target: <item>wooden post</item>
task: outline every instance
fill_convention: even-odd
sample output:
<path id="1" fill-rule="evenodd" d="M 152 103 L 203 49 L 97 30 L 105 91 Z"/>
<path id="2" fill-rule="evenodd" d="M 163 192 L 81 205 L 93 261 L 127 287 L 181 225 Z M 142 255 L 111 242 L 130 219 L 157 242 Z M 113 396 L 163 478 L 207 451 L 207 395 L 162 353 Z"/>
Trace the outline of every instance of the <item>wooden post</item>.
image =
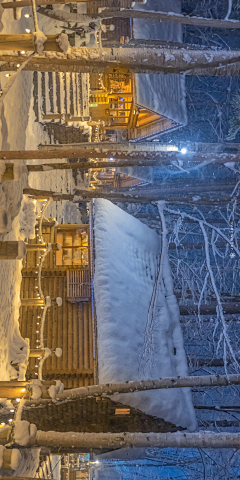
<path id="1" fill-rule="evenodd" d="M 44 114 L 43 116 L 43 120 L 61 120 L 62 118 L 62 114 L 56 113 L 57 114 L 51 113 L 49 114 Z"/>
<path id="2" fill-rule="evenodd" d="M 20 34 L 16 35 L 8 34 L 0 34 L 0 50 L 5 51 L 21 51 L 25 53 L 27 51 L 35 51 L 34 34 Z M 59 35 L 46 35 L 47 39 L 44 45 L 44 51 L 55 52 L 62 52 L 57 41 Z"/>
<path id="3" fill-rule="evenodd" d="M 36 251 L 42 251 L 46 252 L 48 248 L 48 245 L 46 244 L 26 244 L 26 250 L 27 252 Z"/>
<path id="4" fill-rule="evenodd" d="M 4 445 L 8 443 L 10 439 L 11 433 L 11 427 L 7 426 L 2 429 L 0 429 L 0 445 Z"/>
<path id="5" fill-rule="evenodd" d="M 25 256 L 26 252 L 25 242 L 21 241 L 1 241 L 0 244 L 0 260 L 12 260 L 21 259 Z"/>
<path id="6" fill-rule="evenodd" d="M 22 398 L 26 396 L 27 392 L 27 387 L 29 383 L 30 382 L 14 382 L 11 381 L 7 382 L 0 382 L 0 398 L 6 398 L 11 399 Z"/>
<path id="7" fill-rule="evenodd" d="M 45 354 L 45 349 L 41 348 L 37 349 L 38 348 L 34 349 L 30 349 L 29 358 L 43 358 Z"/>
<path id="8" fill-rule="evenodd" d="M 45 306 L 47 303 L 47 306 L 51 306 L 53 304 L 57 304 L 55 305 L 61 306 L 61 301 L 63 300 L 59 297 L 51 299 L 51 305 L 50 302 L 50 297 L 46 297 L 46 298 L 45 300 L 38 297 L 40 298 L 21 298 L 21 305 L 24 306 L 30 306 L 34 307 Z M 45 303 L 45 301 L 46 299 L 48 300 L 49 298 L 49 302 Z"/>
<path id="9" fill-rule="evenodd" d="M 2 177 L 2 180 L 0 181 L 12 180 L 14 179 L 14 175 L 13 164 L 9 163 L 6 163 L 5 166 L 5 171 Z"/>
<path id="10" fill-rule="evenodd" d="M 49 247 L 50 249 L 51 250 L 56 251 L 60 249 L 61 249 L 59 244 L 55 243 L 53 244 L 26 244 L 26 250 L 27 252 L 32 251 L 47 251 Z"/>
<path id="11" fill-rule="evenodd" d="M 69 3 L 67 4 L 83 2 L 90 1 L 88 0 L 76 0 L 73 2 L 66 0 L 35 0 L 36 6 L 41 6 L 57 4 L 62 4 Z M 14 2 L 8 2 L 4 3 L 4 7 L 2 7 L 6 9 L 13 8 L 20 8 L 30 6 L 32 5 L 31 0 L 20 0 L 17 4 L 14 0 Z"/>
<path id="12" fill-rule="evenodd" d="M 56 432 L 50 432 L 38 431 L 35 439 L 29 442 L 28 446 L 41 447 L 56 447 L 60 450 L 62 447 L 70 451 L 74 448 L 81 452 L 81 449 L 92 448 L 108 449 L 121 448 L 165 448 L 169 447 L 174 448 L 234 448 L 238 449 L 240 441 L 240 433 L 206 432 L 198 432 L 190 433 L 186 432 L 166 433 L 134 433 L 126 432 L 116 433 Z"/>
<path id="13" fill-rule="evenodd" d="M 38 478 L 38 480 L 47 480 L 44 478 L 36 477 L 21 477 L 7 476 L 7 479 L 5 480 L 36 480 L 36 478 Z"/>
<path id="14" fill-rule="evenodd" d="M 30 306 L 34 307 L 45 306 L 45 303 L 43 299 L 39 298 L 22 298 L 21 301 L 21 305 L 26 307 Z"/>
<path id="15" fill-rule="evenodd" d="M 227 162 L 240 162 L 240 153 L 217 153 L 189 152 L 184 155 L 177 151 L 163 151 L 162 144 L 140 143 L 128 142 L 120 143 L 98 142 L 86 143 L 55 145 L 44 145 L 38 150 L 0 151 L 0 161 L 13 161 L 39 159 L 82 158 L 113 158 L 116 160 L 134 160 L 145 161 L 147 166 L 146 158 L 157 161 L 159 166 L 169 164 L 173 161 L 177 161 L 182 158 L 186 164 L 191 161 L 194 164 L 210 163 L 223 164 Z M 32 167 L 31 164 L 26 167 Z"/>
<path id="16" fill-rule="evenodd" d="M 63 200 L 74 201 L 89 201 L 94 198 L 104 198 L 114 202 L 142 203 L 142 204 L 160 201 L 163 200 L 167 203 L 171 204 L 175 204 L 203 205 L 211 206 L 228 204 L 232 199 L 232 197 L 219 198 L 215 199 L 200 197 L 197 200 L 192 198 L 192 192 L 185 193 L 180 197 L 175 197 L 164 195 L 164 192 L 160 192 L 156 194 L 142 195 L 135 195 L 130 193 L 129 195 L 118 193 L 119 192 L 113 193 L 97 190 L 78 190 L 75 194 L 66 194 L 49 191 L 45 191 L 29 188 L 25 188 L 22 192 L 34 199 L 44 201 L 42 199 L 51 198 L 55 201 Z"/>
<path id="17" fill-rule="evenodd" d="M 15 449 L 10 449 L 4 448 L 3 453 L 3 459 L 2 468 L 5 469 L 12 469 L 11 467 L 12 461 L 12 457 L 14 454 L 14 466 L 15 466 L 14 470 L 17 469 L 21 461 L 22 456 L 19 450 L 14 448 Z"/>

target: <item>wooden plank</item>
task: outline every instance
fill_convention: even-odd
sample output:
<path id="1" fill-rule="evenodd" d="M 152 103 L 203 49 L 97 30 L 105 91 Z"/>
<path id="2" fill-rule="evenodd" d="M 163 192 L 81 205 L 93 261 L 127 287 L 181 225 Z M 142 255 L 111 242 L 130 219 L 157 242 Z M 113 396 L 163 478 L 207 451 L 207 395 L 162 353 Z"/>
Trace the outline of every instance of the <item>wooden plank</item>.
<path id="1" fill-rule="evenodd" d="M 52 321 L 52 350 L 55 350 L 57 347 L 57 339 L 58 321 L 58 317 L 63 307 L 61 306 L 53 305 L 52 308 L 52 314 L 53 312 Z M 56 276 L 53 280 L 53 298 L 55 298 L 59 296 L 59 280 Z M 57 365 L 57 357 L 53 354 L 51 358 L 52 359 L 51 366 L 53 372 L 56 371 Z"/>
<path id="2" fill-rule="evenodd" d="M 33 316 L 33 308 L 32 310 L 29 306 L 27 309 L 27 315 L 28 333 L 28 337 L 30 340 L 30 346 L 31 348 L 35 348 L 38 344 L 36 341 L 36 336 L 35 332 L 33 328 L 33 324 L 32 320 Z M 29 360 L 29 369 L 32 374 L 34 373 L 35 363 L 35 359 L 31 358 Z"/>
<path id="3" fill-rule="evenodd" d="M 65 277 L 59 277 L 59 293 L 62 299 L 63 299 L 63 303 L 61 308 L 58 313 L 58 323 L 57 328 L 58 326 L 57 334 L 58 343 L 57 341 L 57 347 L 63 349 L 63 310 L 65 307 L 64 291 L 64 287 Z M 63 364 L 62 360 L 62 356 L 58 358 L 57 359 L 57 366 L 56 371 L 61 373 Z"/>
<path id="4" fill-rule="evenodd" d="M 46 315 L 46 322 L 44 332 L 45 332 L 44 337 L 44 344 L 49 348 L 52 350 L 53 332 L 54 309 L 54 307 L 56 306 L 52 306 L 48 308 Z M 53 279 L 47 278 L 49 277 L 44 277 L 43 284 L 43 289 L 44 295 L 49 295 L 52 299 L 54 295 L 54 286 Z M 52 359 L 53 355 L 45 361 L 44 366 L 45 366 L 44 371 L 48 372 L 52 372 Z"/>
<path id="5" fill-rule="evenodd" d="M 73 389 L 73 382 L 72 378 L 68 378 L 67 381 L 67 388 L 71 389 L 72 387 Z"/>
<path id="6" fill-rule="evenodd" d="M 87 306 L 88 306 L 89 327 L 89 367 L 93 369 L 93 348 L 93 330 L 92 315 L 91 302 L 88 302 Z"/>
<path id="7" fill-rule="evenodd" d="M 63 344 L 62 351 L 62 372 L 65 373 L 67 372 L 67 365 L 68 345 L 68 328 L 67 309 L 67 303 L 65 295 L 63 298 L 63 324 L 62 335 L 63 341 L 62 346 Z"/>
<path id="8" fill-rule="evenodd" d="M 78 304 L 74 304 L 73 307 L 73 369 L 77 369 L 78 367 L 79 361 L 79 357 L 78 338 L 79 338 L 78 331 L 78 312 L 79 306 Z"/>
<path id="9" fill-rule="evenodd" d="M 79 360 L 78 365 L 79 363 L 79 368 L 83 368 L 84 364 L 84 324 L 83 309 L 83 305 L 81 305 L 81 311 L 79 308 L 78 315 L 78 319 L 79 329 L 78 333 L 79 351 Z"/>
<path id="10" fill-rule="evenodd" d="M 67 302 L 68 322 L 68 341 L 67 360 L 67 371 L 71 371 L 73 367 L 73 314 L 72 309 L 73 305 L 69 302 Z"/>
<path id="11" fill-rule="evenodd" d="M 88 386 L 89 384 L 89 380 L 88 375 L 83 375 L 83 378 L 84 386 Z"/>
<path id="12" fill-rule="evenodd" d="M 84 368 L 89 368 L 89 329 L 88 310 L 88 305 L 84 302 L 83 312 L 84 322 Z"/>
<path id="13" fill-rule="evenodd" d="M 55 228 L 54 226 L 50 228 L 50 243 L 55 243 Z M 54 253 L 52 252 L 50 252 L 49 257 L 49 265 L 50 269 L 53 269 L 54 267 Z"/>

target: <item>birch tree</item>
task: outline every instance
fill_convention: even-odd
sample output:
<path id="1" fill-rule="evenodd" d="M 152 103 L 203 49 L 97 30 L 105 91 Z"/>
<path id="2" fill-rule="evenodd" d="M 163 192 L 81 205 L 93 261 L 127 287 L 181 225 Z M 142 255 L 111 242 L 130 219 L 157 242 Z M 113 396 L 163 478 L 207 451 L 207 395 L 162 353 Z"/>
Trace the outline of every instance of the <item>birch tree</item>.
<path id="1" fill-rule="evenodd" d="M 48 17 L 67 22 L 71 21 L 75 23 L 83 24 L 90 23 L 91 20 L 114 18 L 135 18 L 147 20 L 154 20 L 160 22 L 169 22 L 186 25 L 195 25 L 199 27 L 221 28 L 238 29 L 240 28 L 240 22 L 237 20 L 229 20 L 228 17 L 222 20 L 215 19 L 184 15 L 176 13 L 159 11 L 139 10 L 121 9 L 121 11 L 106 9 L 97 13 L 99 14 L 81 14 L 71 13 L 60 10 L 49 11 L 43 8 L 40 11 Z M 6 8 L 5 4 L 3 8 Z"/>
<path id="2" fill-rule="evenodd" d="M 170 447 L 185 448 L 239 448 L 240 438 L 240 433 L 207 433 L 209 432 L 185 433 L 180 432 L 160 434 L 150 433 L 145 434 L 139 433 L 105 433 L 49 432 L 38 431 L 35 439 L 29 443 L 29 446 L 53 448 L 56 447 L 60 450 L 61 448 L 68 449 L 70 453 L 72 449 L 105 448 L 111 449 L 114 448 L 134 447 L 139 448 L 147 448 L 151 447 L 158 448 L 166 448 Z"/>
<path id="3" fill-rule="evenodd" d="M 149 47 L 138 48 L 129 46 L 116 48 L 98 48 L 76 47 L 69 47 L 66 54 L 61 52 L 59 45 L 62 37 L 57 35 L 47 36 L 43 46 L 45 55 L 41 55 L 29 61 L 25 68 L 25 70 L 34 68 L 38 70 L 40 65 L 42 70 L 44 64 L 46 71 L 83 71 L 87 72 L 104 71 L 109 71 L 113 68 L 124 68 L 134 73 L 170 73 L 174 74 L 187 73 L 193 75 L 239 75 L 240 51 L 223 50 L 219 51 L 215 50 L 193 50 L 173 48 L 169 49 L 165 48 Z M 16 35 L 0 35 L 0 48 L 9 51 L 22 49 L 26 51 L 35 51 L 34 37 L 30 34 L 20 36 Z M 10 61 L 12 65 L 17 62 L 19 63 L 19 56 L 15 57 L 12 54 L 9 58 L 5 55 L 0 60 Z M 51 52 L 58 52 L 57 57 Z M 23 61 L 24 56 L 20 57 Z"/>

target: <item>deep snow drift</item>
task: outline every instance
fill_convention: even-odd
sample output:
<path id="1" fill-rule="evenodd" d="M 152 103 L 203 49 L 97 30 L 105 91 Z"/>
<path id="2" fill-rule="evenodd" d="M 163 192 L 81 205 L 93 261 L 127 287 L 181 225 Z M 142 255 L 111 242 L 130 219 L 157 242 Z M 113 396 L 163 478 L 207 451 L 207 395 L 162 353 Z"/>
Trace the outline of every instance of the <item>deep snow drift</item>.
<path id="1" fill-rule="evenodd" d="M 153 356 L 154 360 L 151 366 L 149 361 L 143 356 L 144 350 L 144 337 L 148 313 L 161 252 L 161 241 L 158 235 L 139 221 L 106 200 L 98 199 L 94 203 L 95 263 L 95 276 L 94 283 L 97 315 L 98 349 L 99 383 L 123 382 L 129 380 L 174 376 L 187 374 L 186 360 L 179 321 L 169 324 L 163 320 L 156 321 L 154 332 Z M 147 413 L 156 416 L 180 426 L 192 429 L 196 427 L 195 416 L 189 389 L 172 389 L 117 395 L 113 399 L 137 408 Z M 177 355 L 177 363 L 173 351 L 173 337 L 177 334 L 179 338 L 179 349 Z"/>

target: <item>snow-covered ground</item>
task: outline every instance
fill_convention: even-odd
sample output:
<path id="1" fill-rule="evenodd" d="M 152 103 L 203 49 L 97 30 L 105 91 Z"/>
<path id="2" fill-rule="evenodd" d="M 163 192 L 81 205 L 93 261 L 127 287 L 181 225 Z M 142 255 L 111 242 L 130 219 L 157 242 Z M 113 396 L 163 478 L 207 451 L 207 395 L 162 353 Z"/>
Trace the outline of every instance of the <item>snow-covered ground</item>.
<path id="1" fill-rule="evenodd" d="M 0 268 L 0 289 L 1 293 L 0 300 L 1 319 L 0 324 L 0 380 L 9 380 L 14 372 L 9 362 L 21 354 L 20 348 L 26 346 L 24 340 L 20 337 L 18 320 L 20 300 L 21 266 L 21 260 L 15 261 L 1 261 Z M 0 119 L 0 140 L 1 150 L 16 150 L 25 148 L 28 117 L 32 88 L 32 72 L 21 72 L 17 77 L 14 85 L 5 98 L 1 112 Z M 24 214 L 23 210 L 26 203 L 22 196 L 22 190 L 27 184 L 27 174 L 23 172 L 18 181 L 11 181 L 0 183 L 0 210 L 2 219 L 5 211 L 8 221 L 8 227 L 9 234 L 0 235 L 1 240 L 19 240 L 25 238 L 25 233 L 22 229 L 22 223 Z M 1 19 L 0 28 L 1 33 L 23 33 L 25 28 L 29 28 L 29 20 L 24 17 L 14 22 L 12 10 L 4 10 L 0 5 L 0 15 Z M 0 77 L 1 88 L 5 85 L 8 79 L 2 71 Z"/>
<path id="2" fill-rule="evenodd" d="M 149 308 L 157 275 L 161 250 L 161 239 L 155 232 L 107 200 L 99 199 L 94 202 L 95 264 L 95 274 L 94 287 L 96 303 L 98 340 L 98 357 L 99 379 L 100 384 L 187 374 L 186 359 L 182 341 L 182 336 L 178 318 L 169 322 L 167 311 L 161 318 L 164 307 L 160 307 L 160 313 L 154 328 L 154 340 L 151 353 L 151 359 L 144 355 L 144 340 Z M 173 423 L 178 426 L 194 429 L 196 425 L 195 416 L 189 389 L 174 389 L 132 393 L 114 396 L 116 400 Z M 174 348 L 177 336 L 177 352 L 174 356 Z"/>
<path id="3" fill-rule="evenodd" d="M 73 192 L 74 184 L 71 171 L 43 172 L 27 176 L 23 165 L 22 175 L 20 171 L 18 181 L 7 181 L 0 183 L 0 240 L 23 240 L 31 234 L 30 222 L 33 228 L 35 219 L 28 202 L 23 196 L 23 188 L 28 185 L 34 188 L 71 193 Z M 36 122 L 33 106 L 33 72 L 20 72 L 17 76 L 13 86 L 4 99 L 0 117 L 0 140 L 1 150 L 22 150 L 36 149 L 40 143 L 49 143 L 49 137 L 43 130 L 42 126 Z M 19 332 L 18 317 L 20 302 L 21 260 L 14 261 L 1 261 L 0 268 L 0 289 L 1 293 L 0 300 L 1 317 L 0 326 L 0 380 L 8 380 L 15 373 L 9 363 L 21 353 L 20 348 L 26 345 Z M 25 18 L 24 14 L 31 12 L 29 8 L 24 8 L 19 16 L 19 20 L 14 20 L 12 9 L 3 9 L 0 5 L 0 33 L 24 33 L 26 28 L 33 30 L 33 17 Z M 81 223 L 81 217 L 75 205 L 71 205 L 67 202 L 52 202 L 46 212 L 46 216 L 55 217 L 59 223 Z M 0 72 L 0 84 L 2 89 L 6 84 L 8 79 L 4 72 Z M 47 17 L 41 17 L 40 26 L 46 24 L 46 29 L 50 28 Z M 55 30 L 54 23 L 51 28 Z"/>

